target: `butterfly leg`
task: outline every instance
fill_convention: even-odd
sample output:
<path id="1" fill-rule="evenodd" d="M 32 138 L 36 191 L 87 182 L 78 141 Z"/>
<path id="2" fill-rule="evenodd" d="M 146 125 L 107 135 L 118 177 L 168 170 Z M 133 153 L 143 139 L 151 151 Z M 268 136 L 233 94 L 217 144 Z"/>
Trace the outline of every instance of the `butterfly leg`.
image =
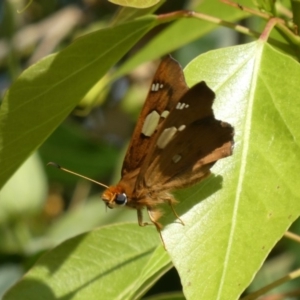
<path id="1" fill-rule="evenodd" d="M 162 227 L 160 223 L 157 222 L 155 216 L 154 217 L 154 212 L 149 208 L 147 208 L 147 211 L 150 219 L 152 223 L 152 224 L 147 222 L 143 222 L 143 218 L 142 211 L 141 209 L 137 209 L 137 213 L 138 221 L 139 226 L 143 227 L 149 225 L 155 225 L 156 228 L 160 236 L 160 238 L 162 242 L 165 249 L 166 251 L 166 248 L 161 232 Z"/>
<path id="2" fill-rule="evenodd" d="M 163 239 L 161 231 L 162 227 L 162 225 L 158 222 L 156 221 L 155 214 L 156 213 L 158 213 L 154 211 L 150 209 L 152 208 L 147 207 L 147 211 L 150 219 L 151 221 L 155 226 L 160 236 L 161 241 L 162 241 L 163 246 L 167 251 L 166 246 Z"/>
<path id="3" fill-rule="evenodd" d="M 173 205 L 173 200 L 172 198 L 168 198 L 166 199 L 171 208 L 173 213 L 183 226 L 184 225 L 185 225 L 182 219 L 180 218 L 175 210 L 174 206 Z"/>
<path id="4" fill-rule="evenodd" d="M 153 225 L 148 223 L 149 222 L 144 222 L 143 219 L 142 211 L 141 209 L 137 209 L 137 213 L 138 221 L 139 226 L 143 227 L 149 225 Z"/>

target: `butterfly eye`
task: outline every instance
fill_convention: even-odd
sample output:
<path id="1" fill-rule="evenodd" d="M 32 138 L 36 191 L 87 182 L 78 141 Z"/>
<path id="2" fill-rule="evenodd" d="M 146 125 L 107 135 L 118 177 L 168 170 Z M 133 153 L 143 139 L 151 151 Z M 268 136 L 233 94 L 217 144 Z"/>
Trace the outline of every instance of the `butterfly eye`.
<path id="1" fill-rule="evenodd" d="M 127 197 L 125 193 L 121 193 L 123 194 L 117 194 L 114 200 L 114 202 L 118 205 L 122 205 L 122 206 L 126 204 L 127 202 Z"/>

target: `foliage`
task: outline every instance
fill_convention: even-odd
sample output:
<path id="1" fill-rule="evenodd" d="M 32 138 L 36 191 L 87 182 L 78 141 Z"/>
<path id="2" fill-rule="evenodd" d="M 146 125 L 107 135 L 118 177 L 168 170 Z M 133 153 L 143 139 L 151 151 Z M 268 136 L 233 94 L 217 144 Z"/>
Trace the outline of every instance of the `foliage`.
<path id="1" fill-rule="evenodd" d="M 4 299 L 139 299 L 174 265 L 182 282 L 183 294 L 154 295 L 152 299 L 238 299 L 245 291 L 274 247 L 300 215 L 299 187 L 300 157 L 299 147 L 300 107 L 297 100 L 298 81 L 300 77 L 299 56 L 299 39 L 282 13 L 282 6 L 266 1 L 256 1 L 257 6 L 269 11 L 259 14 L 250 24 L 256 24 L 256 31 L 229 23 L 248 18 L 253 11 L 245 9 L 254 5 L 249 1 L 240 1 L 240 6 L 235 8 L 210 0 L 197 5 L 193 0 L 191 9 L 206 15 L 192 15 L 185 12 L 165 14 L 159 12 L 160 3 L 145 9 L 122 8 L 112 21 L 99 29 L 83 35 L 61 50 L 42 59 L 25 70 L 13 83 L 3 99 L 0 112 L 0 185 L 7 189 L 6 182 L 31 154 L 43 144 L 41 151 L 43 159 L 62 157 L 71 164 L 74 156 L 73 148 L 80 148 L 84 138 L 77 126 L 70 128 L 70 123 L 55 131 L 95 85 L 107 95 L 113 81 L 128 73 L 143 62 L 155 59 L 171 51 L 178 50 L 177 56 L 183 55 L 185 46 L 194 40 L 211 38 L 220 24 L 253 37 L 251 42 L 224 48 L 215 44 L 210 52 L 190 57 L 184 74 L 190 87 L 203 79 L 217 94 L 214 107 L 216 117 L 233 125 L 235 129 L 235 144 L 233 156 L 219 161 L 212 169 L 213 175 L 195 186 L 175 193 L 179 202 L 175 209 L 184 221 L 185 226 L 180 225 L 168 209 L 162 220 L 164 225 L 163 236 L 167 250 L 163 249 L 156 231 L 151 227 L 141 228 L 136 225 L 135 212 L 118 211 L 107 214 L 102 213 L 98 199 L 78 205 L 56 218 L 54 224 L 46 221 L 40 207 L 43 203 L 42 192 L 32 194 L 33 202 L 28 195 L 21 209 L 14 208 L 24 193 L 20 193 L 12 200 L 2 191 L 0 195 L 0 206 L 5 208 L 6 214 L 0 215 L 1 252 L 32 258 L 34 262 L 22 279 L 5 294 Z M 85 147 L 77 156 L 83 165 L 99 154 L 96 171 L 103 176 L 111 169 L 110 161 L 115 161 L 117 150 L 103 141 L 92 145 L 84 140 Z M 57 143 L 75 145 L 58 156 Z M 147 36 L 147 43 L 136 53 L 130 50 Z M 69 177 L 64 173 L 55 176 L 58 171 L 52 170 L 50 176 Z M 157 32 L 159 25 L 166 24 L 173 23 Z M 130 7 L 136 5 L 137 1 L 126 1 Z M 32 222 L 44 224 L 37 230 Z M 271 19 L 272 13 L 283 19 Z M 248 292 L 257 286 L 255 280 Z M 30 175 L 32 191 L 34 175 Z M 37 183 L 45 191 L 44 182 Z M 134 224 L 122 221 L 135 220 Z"/>

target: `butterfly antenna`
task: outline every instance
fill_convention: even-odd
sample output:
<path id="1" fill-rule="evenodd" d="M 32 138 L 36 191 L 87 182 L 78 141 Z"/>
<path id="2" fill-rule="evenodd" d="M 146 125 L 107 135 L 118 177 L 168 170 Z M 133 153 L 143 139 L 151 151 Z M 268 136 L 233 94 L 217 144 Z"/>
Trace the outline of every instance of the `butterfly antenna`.
<path id="1" fill-rule="evenodd" d="M 46 165 L 49 166 L 49 165 L 57 168 L 63 171 L 74 175 L 82 178 L 94 183 L 103 187 L 108 188 L 108 186 L 97 181 L 85 176 L 72 171 L 60 166 L 59 164 L 53 162 L 50 162 Z"/>

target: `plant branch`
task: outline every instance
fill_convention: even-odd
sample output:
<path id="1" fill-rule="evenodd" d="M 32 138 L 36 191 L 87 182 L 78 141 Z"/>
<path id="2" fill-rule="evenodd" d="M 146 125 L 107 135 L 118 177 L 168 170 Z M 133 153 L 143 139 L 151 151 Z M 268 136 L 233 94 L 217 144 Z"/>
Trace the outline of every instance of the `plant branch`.
<path id="1" fill-rule="evenodd" d="M 290 38 L 291 41 L 297 45 L 300 45 L 300 37 L 296 35 L 287 27 L 282 19 L 275 17 L 271 18 L 270 18 L 265 27 L 265 28 L 260 37 L 261 40 L 267 41 L 272 30 L 275 26 L 289 38 Z"/>
<path id="2" fill-rule="evenodd" d="M 247 12 L 252 15 L 255 15 L 262 18 L 266 19 L 270 19 L 271 15 L 267 13 L 262 12 L 248 7 L 240 5 L 240 4 L 233 2 L 229 0 L 221 0 L 219 1 L 225 4 L 233 7 L 244 11 Z"/>
<path id="3" fill-rule="evenodd" d="M 299 43 L 300 45 L 300 38 L 291 31 L 286 24 L 285 20 L 281 19 L 282 18 L 273 17 L 269 14 L 258 11 L 241 5 L 230 0 L 219 0 L 222 2 L 230 6 L 240 9 L 253 15 L 255 15 L 264 19 L 267 20 L 275 19 L 276 20 L 275 24 L 273 24 L 273 20 L 269 25 L 267 24 L 267 26 L 271 26 L 270 29 L 271 29 L 275 26 L 288 37 L 289 37 L 291 41 L 298 45 Z"/>
<path id="4" fill-rule="evenodd" d="M 191 17 L 210 22 L 217 25 L 226 27 L 234 30 L 240 33 L 247 35 L 251 37 L 257 38 L 257 39 L 261 37 L 261 33 L 252 30 L 248 28 L 241 25 L 235 24 L 230 22 L 224 21 L 219 18 L 208 15 L 201 13 L 192 11 L 180 10 L 182 11 L 177 11 L 165 14 L 159 15 L 157 17 L 160 23 L 164 23 L 168 22 L 185 17 L 187 17 L 191 18 Z M 268 39 L 275 45 L 279 43 L 281 43 L 276 40 L 271 38 Z M 298 42 L 299 44 L 300 42 L 300 38 Z"/>
<path id="5" fill-rule="evenodd" d="M 255 37 L 259 37 L 260 35 L 261 34 L 241 25 L 236 24 L 222 20 L 218 18 L 212 16 L 206 15 L 202 13 L 194 12 L 193 15 L 195 17 L 204 20 L 229 28 L 233 29 L 238 32 L 242 33 L 249 36 Z"/>
<path id="6" fill-rule="evenodd" d="M 278 286 L 286 282 L 294 279 L 300 277 L 300 269 L 296 269 L 298 270 L 294 271 L 283 277 L 264 287 L 261 289 L 242 298 L 240 299 L 243 300 L 252 300 L 256 299 L 260 296 L 268 292 Z"/>
<path id="7" fill-rule="evenodd" d="M 293 14 L 292 14 L 291 10 L 290 10 L 277 1 L 275 5 L 276 5 L 276 8 L 279 13 L 283 16 L 287 18 L 291 19 L 293 18 Z"/>
<path id="8" fill-rule="evenodd" d="M 260 34 L 261 33 L 252 30 L 248 28 L 241 25 L 238 25 L 230 22 L 224 21 L 219 18 L 208 15 L 202 13 L 191 11 L 181 10 L 183 11 L 178 11 L 170 13 L 159 15 L 158 16 L 158 20 L 162 23 L 168 22 L 184 17 L 192 17 L 207 21 L 211 23 L 233 29 L 236 31 L 252 37 L 259 38 Z"/>
<path id="9" fill-rule="evenodd" d="M 285 237 L 298 243 L 300 243 L 300 236 L 296 234 L 289 231 L 286 231 L 284 235 L 284 237 Z"/>

